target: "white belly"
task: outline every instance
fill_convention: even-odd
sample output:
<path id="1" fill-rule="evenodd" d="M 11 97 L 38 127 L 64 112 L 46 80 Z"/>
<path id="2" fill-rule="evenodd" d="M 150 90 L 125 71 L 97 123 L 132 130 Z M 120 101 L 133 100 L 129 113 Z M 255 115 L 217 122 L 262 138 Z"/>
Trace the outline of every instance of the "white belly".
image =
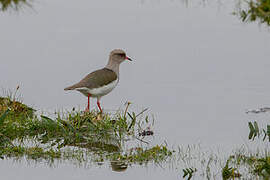
<path id="1" fill-rule="evenodd" d="M 118 79 L 114 81 L 109 84 L 106 85 L 101 87 L 90 89 L 86 87 L 78 88 L 76 88 L 76 90 L 82 93 L 86 96 L 88 96 L 88 93 L 91 94 L 91 97 L 100 97 L 105 95 L 112 91 L 116 86 L 118 83 Z"/>

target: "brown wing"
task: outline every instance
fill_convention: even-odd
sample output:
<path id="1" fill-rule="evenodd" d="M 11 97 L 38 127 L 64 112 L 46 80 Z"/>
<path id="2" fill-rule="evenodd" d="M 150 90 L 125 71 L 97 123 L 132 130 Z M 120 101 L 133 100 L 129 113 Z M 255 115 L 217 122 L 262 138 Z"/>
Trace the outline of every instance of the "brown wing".
<path id="1" fill-rule="evenodd" d="M 90 89 L 95 88 L 102 87 L 100 86 L 106 85 L 112 82 L 113 81 L 117 80 L 117 74 L 113 71 L 107 68 L 104 68 L 93 72 L 89 74 L 85 77 L 78 83 L 64 89 L 65 90 L 73 90 L 77 88 L 86 87 Z"/>

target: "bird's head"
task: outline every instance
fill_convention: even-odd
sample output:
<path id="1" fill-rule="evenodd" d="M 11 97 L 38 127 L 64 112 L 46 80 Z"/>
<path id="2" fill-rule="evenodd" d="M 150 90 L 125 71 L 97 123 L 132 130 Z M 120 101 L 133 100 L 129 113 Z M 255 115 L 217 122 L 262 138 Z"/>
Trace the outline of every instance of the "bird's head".
<path id="1" fill-rule="evenodd" d="M 123 50 L 119 49 L 114 49 L 116 50 L 111 51 L 110 56 L 110 60 L 114 62 L 119 64 L 126 60 L 133 61 L 128 57 L 127 57 L 125 52 Z"/>

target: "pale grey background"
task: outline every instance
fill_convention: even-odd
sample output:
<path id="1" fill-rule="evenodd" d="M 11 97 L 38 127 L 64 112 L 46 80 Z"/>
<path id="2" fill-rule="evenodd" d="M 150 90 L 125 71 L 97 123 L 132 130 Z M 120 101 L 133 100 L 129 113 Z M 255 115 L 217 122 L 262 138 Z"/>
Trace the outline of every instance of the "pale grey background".
<path id="1" fill-rule="evenodd" d="M 111 94 L 104 97 L 101 102 L 106 111 L 115 110 L 122 107 L 127 100 L 134 103 L 133 110 L 139 111 L 148 106 L 155 117 L 155 132 L 159 138 L 166 139 L 168 143 L 175 145 L 184 145 L 200 143 L 210 147 L 221 147 L 228 151 L 247 142 L 248 129 L 247 122 L 258 117 L 245 114 L 245 109 L 266 106 L 270 106 L 270 87 L 269 83 L 270 71 L 270 39 L 268 29 L 263 26 L 259 27 L 256 23 L 244 24 L 237 17 L 232 15 L 236 3 L 232 1 L 212 1 L 205 4 L 201 2 L 191 2 L 188 6 L 182 1 L 135 0 L 131 1 L 123 0 L 106 1 L 102 0 L 87 1 L 79 0 L 75 2 L 70 0 L 47 0 L 33 2 L 33 9 L 24 7 L 22 11 L 1 13 L 0 20 L 0 63 L 0 87 L 14 90 L 18 84 L 25 103 L 32 105 L 37 109 L 45 111 L 58 110 L 69 110 L 73 107 L 85 108 L 87 100 L 84 96 L 76 92 L 63 92 L 64 87 L 75 83 L 92 70 L 103 67 L 107 62 L 109 52 L 115 48 L 123 48 L 134 61 L 122 63 L 120 71 L 120 84 Z M 90 171 L 81 169 L 70 171 L 74 167 L 69 165 L 56 169 L 38 168 L 34 171 L 27 167 L 22 167 L 9 161 L 0 161 L 1 169 L 8 168 L 14 168 L 8 179 L 29 178 L 26 171 L 31 171 L 42 179 L 57 179 L 61 173 L 67 179 L 90 179 L 91 175 L 115 179 L 138 179 L 137 176 L 161 179 L 165 177 L 177 178 L 177 172 L 161 171 L 151 167 L 149 171 L 141 168 L 129 169 L 125 174 L 113 173 L 108 170 L 96 169 Z M 91 103 L 91 108 L 96 108 L 95 101 Z"/>

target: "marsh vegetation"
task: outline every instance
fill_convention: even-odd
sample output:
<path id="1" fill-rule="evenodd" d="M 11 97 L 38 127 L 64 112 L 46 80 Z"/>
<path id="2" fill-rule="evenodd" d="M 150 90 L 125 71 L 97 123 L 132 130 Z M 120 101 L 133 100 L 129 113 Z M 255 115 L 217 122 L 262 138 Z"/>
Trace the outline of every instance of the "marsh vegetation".
<path id="1" fill-rule="evenodd" d="M 254 22 L 256 21 L 262 24 L 266 24 L 268 27 L 270 24 L 270 0 L 259 0 L 253 1 L 255 0 L 252 0 L 244 2 L 243 7 L 240 7 L 238 13 L 236 13 L 240 18 L 243 22 Z"/>
<path id="2" fill-rule="evenodd" d="M 38 115 L 33 108 L 29 107 L 16 99 L 14 94 L 0 98 L 0 159 L 17 159 L 24 158 L 30 161 L 41 162 L 45 162 L 50 166 L 54 165 L 54 162 L 72 162 L 78 165 L 89 166 L 94 165 L 110 164 L 113 171 L 124 171 L 129 167 L 135 165 L 142 165 L 155 164 L 163 168 L 172 168 L 179 171 L 179 174 L 185 179 L 190 179 L 198 177 L 203 177 L 207 179 L 215 179 L 221 176 L 224 179 L 247 178 L 254 178 L 261 177 L 265 179 L 270 178 L 270 158 L 269 151 L 265 149 L 254 154 L 247 151 L 244 147 L 237 150 L 226 159 L 214 152 L 206 152 L 198 145 L 193 145 L 185 147 L 171 148 L 167 143 L 159 144 L 153 144 L 151 140 L 155 134 L 153 126 L 155 121 L 145 114 L 147 109 L 145 109 L 139 113 L 129 112 L 130 103 L 127 103 L 124 111 L 113 114 L 101 114 L 95 111 L 87 112 L 73 111 L 62 113 L 55 113 L 55 118 L 51 118 L 43 115 Z M 249 122 L 248 126 L 250 131 L 248 138 L 252 141 L 258 140 L 265 141 L 269 141 L 270 135 L 269 125 L 264 129 L 259 127 L 257 122 Z"/>
<path id="3" fill-rule="evenodd" d="M 147 136 L 152 136 L 154 132 L 150 130 L 153 123 L 148 116 L 141 118 L 145 110 L 137 114 L 128 112 L 129 102 L 124 113 L 117 112 L 115 115 L 104 114 L 100 114 L 94 111 L 90 112 L 71 111 L 62 114 L 57 112 L 55 120 L 43 115 L 36 115 L 35 110 L 29 107 L 9 96 L 0 98 L 0 155 L 2 159 L 23 157 L 34 160 L 46 160 L 50 165 L 55 159 L 75 160 L 78 162 L 87 161 L 91 161 L 100 163 L 104 161 L 115 162 L 122 164 L 129 165 L 138 163 L 141 164 L 146 164 L 150 162 L 159 163 L 165 160 L 172 155 L 172 151 L 168 149 L 166 145 L 157 145 L 149 146 L 149 142 L 145 140 Z M 126 144 L 133 141 L 133 146 L 126 146 Z"/>

